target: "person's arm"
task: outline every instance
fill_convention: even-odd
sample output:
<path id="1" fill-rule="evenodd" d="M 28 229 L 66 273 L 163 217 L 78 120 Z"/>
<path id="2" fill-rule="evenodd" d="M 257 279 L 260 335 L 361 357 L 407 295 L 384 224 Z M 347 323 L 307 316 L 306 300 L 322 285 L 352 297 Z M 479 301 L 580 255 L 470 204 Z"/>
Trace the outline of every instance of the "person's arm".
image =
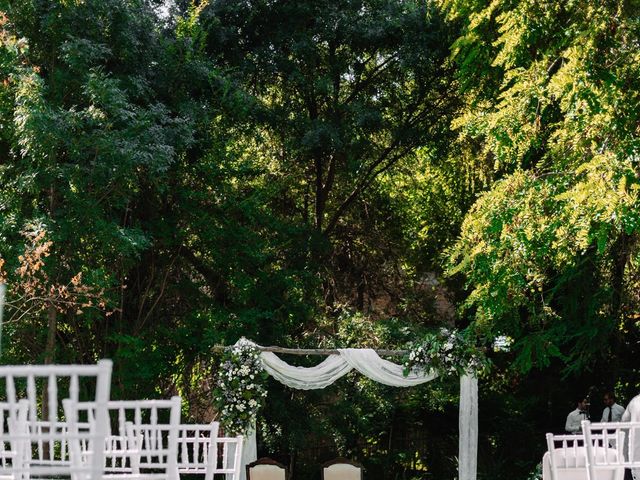
<path id="1" fill-rule="evenodd" d="M 624 422 L 629 422 L 631 419 L 631 415 L 630 410 L 629 408 L 631 404 L 630 404 L 625 411 L 622 416 L 621 421 Z"/>
<path id="2" fill-rule="evenodd" d="M 565 425 L 565 431 L 568 432 L 572 433 L 574 432 L 573 427 L 572 417 L 572 413 L 569 413 L 569 415 L 567 417 Z"/>

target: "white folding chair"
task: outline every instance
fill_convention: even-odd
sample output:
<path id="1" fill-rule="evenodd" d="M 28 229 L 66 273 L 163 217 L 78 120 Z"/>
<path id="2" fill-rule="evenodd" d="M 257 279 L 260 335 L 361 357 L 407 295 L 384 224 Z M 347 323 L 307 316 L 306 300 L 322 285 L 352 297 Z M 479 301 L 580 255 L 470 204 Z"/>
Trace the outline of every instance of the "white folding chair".
<path id="1" fill-rule="evenodd" d="M 624 469 L 640 469 L 640 422 L 592 423 L 588 421 L 583 421 L 582 426 L 585 438 L 588 480 L 594 480 L 602 478 L 602 473 L 613 470 L 624 473 Z M 615 457 L 607 453 L 612 450 L 616 452 Z"/>
<path id="2" fill-rule="evenodd" d="M 193 424 L 189 425 L 185 424 L 179 426 L 178 447 L 178 470 L 181 477 L 185 475 L 204 475 L 204 480 L 213 480 L 217 461 L 217 448 L 216 441 L 218 434 L 219 426 L 219 422 L 213 422 L 209 424 Z"/>
<path id="3" fill-rule="evenodd" d="M 18 402 L 17 406 L 6 402 L 0 402 L 0 480 L 16 480 L 20 475 L 18 472 L 24 471 L 25 450 L 26 444 L 27 420 L 28 402 L 26 399 Z"/>
<path id="4" fill-rule="evenodd" d="M 588 475 L 587 468 L 587 446 L 595 442 L 603 442 L 602 435 L 594 435 L 587 441 L 584 435 L 555 435 L 548 433 L 546 436 L 548 449 L 543 458 L 543 480 L 586 480 Z M 601 470 L 593 480 L 623 480 L 624 472 L 612 467 Z M 614 462 L 619 453 L 613 448 L 604 448 L 597 454 L 605 457 L 601 461 Z"/>
<path id="5" fill-rule="evenodd" d="M 106 479 L 146 479 L 179 480 L 177 459 L 181 401 L 180 397 L 174 397 L 170 400 L 129 400 L 108 402 L 107 409 L 113 428 L 105 438 L 104 470 Z M 95 404 L 88 402 L 79 403 L 67 402 L 66 409 L 75 412 L 69 415 L 79 419 L 77 426 L 82 431 L 92 431 L 95 420 Z M 92 452 L 81 443 L 80 457 L 91 457 Z"/>
<path id="6" fill-rule="evenodd" d="M 100 360 L 97 365 L 44 365 L 0 366 L 0 389 L 4 392 L 8 404 L 16 407 L 21 399 L 27 400 L 26 431 L 20 434 L 18 440 L 24 444 L 24 461 L 20 467 L 21 471 L 16 473 L 23 478 L 39 478 L 55 476 L 71 477 L 75 480 L 88 479 L 95 480 L 101 477 L 103 470 L 104 441 L 108 426 L 106 406 L 109 398 L 112 364 L 111 360 Z M 61 417 L 61 400 L 68 399 L 78 402 L 81 395 L 95 402 L 95 425 L 91 432 L 73 433 L 69 430 L 67 419 Z M 94 455 L 84 463 L 81 458 L 72 459 L 69 455 L 71 445 L 79 442 L 83 442 L 92 445 Z M 96 444 L 100 448 L 93 448 Z"/>
<path id="7" fill-rule="evenodd" d="M 244 439 L 241 435 L 234 437 L 218 437 L 216 441 L 216 447 L 217 451 L 216 458 L 216 464 L 214 470 L 214 474 L 220 474 L 225 475 L 225 479 L 230 480 L 240 480 L 241 476 L 243 443 Z"/>

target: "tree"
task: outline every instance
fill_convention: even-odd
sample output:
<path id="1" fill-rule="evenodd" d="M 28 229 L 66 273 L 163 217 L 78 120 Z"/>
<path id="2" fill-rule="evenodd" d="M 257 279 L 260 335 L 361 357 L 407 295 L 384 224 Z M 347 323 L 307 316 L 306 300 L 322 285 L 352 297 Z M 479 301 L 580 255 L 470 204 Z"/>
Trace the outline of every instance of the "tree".
<path id="1" fill-rule="evenodd" d="M 460 66 L 459 74 L 466 78 L 466 108 L 455 122 L 462 142 L 471 137 L 479 146 L 479 159 L 494 163 L 494 170 L 501 178 L 479 200 L 467 216 L 459 242 L 452 252 L 451 273 L 462 272 L 469 277 L 471 292 L 468 302 L 480 327 L 511 332 L 523 339 L 518 347 L 522 354 L 519 364 L 525 371 L 534 363 L 544 366 L 552 356 L 562 356 L 571 368 L 581 368 L 609 343 L 609 334 L 621 334 L 629 325 L 637 273 L 632 260 L 636 254 L 638 169 L 637 164 L 638 87 L 634 69 L 638 62 L 632 48 L 638 25 L 632 6 L 620 1 L 600 4 L 586 1 L 560 5 L 554 2 L 493 3 L 490 7 L 475 2 L 445 2 L 451 15 L 470 13 L 462 35 L 454 45 L 454 57 Z M 476 82 L 469 71 L 473 58 L 490 77 L 502 78 L 501 82 Z M 479 43 L 493 44 L 495 49 L 478 58 Z M 568 335 L 577 328 L 581 335 Z"/>
<path id="2" fill-rule="evenodd" d="M 112 333 L 125 330 L 124 288 L 131 278 L 131 270 L 155 238 L 143 215 L 132 213 L 151 190 L 161 190 L 168 171 L 180 151 L 190 143 L 190 120 L 185 112 L 171 111 L 162 95 L 168 86 L 157 80 L 155 65 L 165 65 L 168 57 L 161 29 L 151 3 L 132 1 L 89 2 L 78 4 L 66 2 L 10 2 L 3 5 L 1 76 L 3 80 L 1 92 L 2 158 L 0 167 L 2 232 L 5 239 L 2 254 L 13 271 L 23 243 L 19 234 L 29 225 L 40 225 L 47 234 L 50 258 L 46 261 L 47 277 L 56 284 L 67 285 L 80 273 L 89 287 L 108 292 L 108 304 L 98 311 L 86 311 L 81 317 L 74 311 L 63 314 L 51 305 L 47 313 L 49 334 L 44 356 L 47 361 L 90 361 L 111 350 Z M 104 311 L 118 310 L 117 316 L 105 317 Z M 24 331 L 13 338 L 18 342 L 25 335 Z"/>
<path id="3" fill-rule="evenodd" d="M 254 100 L 248 119 L 255 127 L 255 134 L 241 142 L 247 155 L 265 170 L 272 191 L 270 209 L 286 221 L 309 229 L 308 255 L 320 264 L 318 274 L 323 281 L 323 297 L 330 310 L 336 308 L 346 290 L 351 290 L 349 302 L 362 306 L 362 286 L 376 275 L 367 267 L 375 261 L 367 252 L 374 252 L 381 236 L 367 238 L 367 220 L 361 213 L 369 207 L 382 214 L 386 203 L 379 187 L 379 179 L 413 154 L 417 147 L 446 141 L 444 131 L 453 100 L 453 85 L 447 80 L 446 47 L 447 30 L 435 7 L 417 2 L 349 1 L 339 2 L 248 2 L 216 1 L 208 3 L 199 17 L 207 33 L 206 53 L 216 60 L 231 83 Z M 346 282 L 332 275 L 339 270 L 351 278 Z M 342 252 L 342 245 L 362 246 Z M 401 251 L 404 247 L 396 243 L 390 250 Z M 388 278 L 381 283 L 394 283 Z"/>

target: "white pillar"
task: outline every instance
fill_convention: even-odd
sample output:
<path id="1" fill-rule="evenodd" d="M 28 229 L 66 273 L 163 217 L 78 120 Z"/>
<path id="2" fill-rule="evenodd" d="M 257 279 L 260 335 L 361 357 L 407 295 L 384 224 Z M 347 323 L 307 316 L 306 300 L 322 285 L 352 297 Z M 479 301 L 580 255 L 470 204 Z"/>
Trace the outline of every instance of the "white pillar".
<path id="1" fill-rule="evenodd" d="M 459 465 L 458 480 L 476 480 L 477 474 L 478 427 L 478 382 L 476 376 L 464 374 L 460 379 L 459 429 L 459 455 L 458 459 Z"/>

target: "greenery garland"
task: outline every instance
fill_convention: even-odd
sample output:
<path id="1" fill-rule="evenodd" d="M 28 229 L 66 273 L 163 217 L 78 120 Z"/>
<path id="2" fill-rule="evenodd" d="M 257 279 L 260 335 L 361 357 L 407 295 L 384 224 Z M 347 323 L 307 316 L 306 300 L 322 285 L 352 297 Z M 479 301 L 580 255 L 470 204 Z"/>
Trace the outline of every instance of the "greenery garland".
<path id="1" fill-rule="evenodd" d="M 477 345 L 475 338 L 456 329 L 443 328 L 436 332 L 427 334 L 422 340 L 410 344 L 407 355 L 403 359 L 404 372 L 405 376 L 414 371 L 435 371 L 440 375 L 460 375 L 471 372 L 477 375 L 483 373 L 489 369 L 490 363 L 485 353 L 485 349 Z"/>
<path id="2" fill-rule="evenodd" d="M 220 422 L 227 435 L 236 435 L 248 433 L 255 425 L 258 410 L 263 406 L 267 394 L 266 383 L 268 375 L 264 369 L 260 360 L 260 350 L 252 343 L 245 341 L 241 341 L 224 352 L 220 366 L 218 379 L 214 393 L 214 404 L 220 415 Z"/>

